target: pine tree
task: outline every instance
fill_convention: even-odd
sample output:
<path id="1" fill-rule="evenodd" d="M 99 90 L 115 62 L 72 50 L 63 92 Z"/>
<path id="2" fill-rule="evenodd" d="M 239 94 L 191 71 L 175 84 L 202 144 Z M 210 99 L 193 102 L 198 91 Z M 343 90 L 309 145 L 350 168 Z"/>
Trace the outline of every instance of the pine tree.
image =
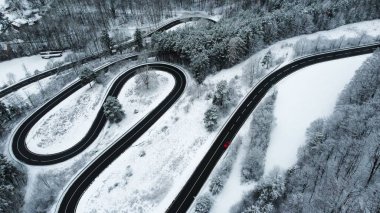
<path id="1" fill-rule="evenodd" d="M 125 116 L 125 114 L 122 108 L 122 106 L 116 97 L 114 97 L 110 96 L 109 98 L 108 96 L 103 106 L 104 114 L 111 123 L 117 123 L 121 121 Z"/>
<path id="2" fill-rule="evenodd" d="M 219 114 L 217 107 L 213 106 L 205 112 L 204 122 L 206 129 L 210 132 L 214 131 L 216 128 L 218 122 Z"/>
<path id="3" fill-rule="evenodd" d="M 245 53 L 245 42 L 239 37 L 235 37 L 231 38 L 228 44 L 228 59 L 230 63 L 232 65 L 238 62 L 242 58 L 244 57 Z"/>
<path id="4" fill-rule="evenodd" d="M 101 41 L 103 44 L 106 50 L 108 50 L 111 55 L 111 53 L 113 44 L 112 40 L 109 35 L 107 31 L 105 30 L 103 30 L 102 33 L 101 37 Z"/>
<path id="5" fill-rule="evenodd" d="M 206 71 L 208 68 L 210 64 L 209 58 L 205 52 L 205 50 L 201 52 L 197 52 L 193 51 L 192 54 L 191 61 L 190 65 L 194 73 L 194 76 L 198 83 L 202 83 L 204 80 L 206 76 Z"/>
<path id="6" fill-rule="evenodd" d="M 1 121 L 11 120 L 11 116 L 8 110 L 9 110 L 7 106 L 2 102 L 0 100 L 0 117 Z"/>
<path id="7" fill-rule="evenodd" d="M 92 87 L 91 85 L 91 81 L 93 81 L 97 76 L 95 72 L 94 72 L 90 69 L 86 67 L 82 71 L 81 69 L 80 76 L 80 80 L 85 84 L 89 83 L 90 87 Z"/>
<path id="8" fill-rule="evenodd" d="M 217 83 L 217 89 L 214 95 L 213 102 L 213 104 L 220 107 L 221 108 L 226 108 L 231 100 L 230 93 L 229 89 L 227 85 L 227 81 L 225 80 L 223 80 Z"/>
<path id="9" fill-rule="evenodd" d="M 26 180 L 25 174 L 22 173 L 7 160 L 4 155 L 0 154 L 0 212 L 20 212 L 20 210 L 23 205 L 23 197 L 22 188 L 25 184 Z"/>
<path id="10" fill-rule="evenodd" d="M 264 57 L 261 63 L 262 63 L 262 66 L 265 66 L 268 70 L 269 66 L 271 66 L 273 59 L 273 57 L 271 51 L 269 50 Z"/>
<path id="11" fill-rule="evenodd" d="M 4 14 L 0 12 L 0 33 L 2 33 L 6 31 L 11 25 L 11 22 L 9 20 Z"/>
<path id="12" fill-rule="evenodd" d="M 137 51 L 141 51 L 143 48 L 143 41 L 142 32 L 137 28 L 134 35 L 135 42 L 137 49 Z"/>
<path id="13" fill-rule="evenodd" d="M 212 206 L 212 202 L 211 198 L 209 194 L 205 194 L 207 195 L 200 196 L 196 201 L 195 210 L 196 213 L 206 213 L 210 212 Z"/>

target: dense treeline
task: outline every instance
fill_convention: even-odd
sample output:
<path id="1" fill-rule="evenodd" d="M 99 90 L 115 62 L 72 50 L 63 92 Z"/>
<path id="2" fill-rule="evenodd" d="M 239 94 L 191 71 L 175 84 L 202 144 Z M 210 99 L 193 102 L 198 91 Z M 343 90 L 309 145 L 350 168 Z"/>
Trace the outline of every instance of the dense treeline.
<path id="1" fill-rule="evenodd" d="M 44 49 L 62 49 L 85 50 L 89 52 L 94 52 L 102 50 L 101 41 L 101 32 L 104 30 L 109 30 L 113 27 L 133 22 L 142 23 L 159 23 L 162 19 L 174 16 L 172 13 L 174 7 L 181 4 L 185 7 L 184 0 L 178 3 L 173 0 L 133 0 L 129 1 L 115 0 L 67 0 L 51 1 L 51 2 L 35 0 L 28 3 L 31 8 L 45 8 L 41 13 L 43 17 L 38 22 L 33 25 L 24 25 L 19 29 L 15 29 L 11 27 L 7 27 L 7 32 L 0 34 L 0 41 L 19 41 L 13 42 L 3 51 L 0 50 L 0 60 L 5 60 L 21 56 L 33 54 Z M 115 41 L 124 41 L 129 39 L 128 34 L 122 32 L 113 34 Z M 22 0 L 11 0 L 11 6 L 16 9 L 22 10 Z M 5 23 L 11 24 L 1 16 L 0 19 L 0 24 Z"/>
<path id="2" fill-rule="evenodd" d="M 26 183 L 26 176 L 14 166 L 9 162 L 6 159 L 4 155 L 0 154 L 0 212 L 5 212 L 14 213 L 19 212 L 19 210 L 22 206 L 24 202 L 24 193 L 23 188 Z"/>
<path id="3" fill-rule="evenodd" d="M 155 49 L 159 52 L 158 55 L 165 59 L 180 61 L 190 66 L 192 71 L 198 82 L 202 82 L 207 75 L 217 70 L 231 66 L 244 59 L 249 55 L 276 41 L 302 34 L 314 32 L 334 28 L 349 23 L 378 18 L 380 17 L 380 2 L 376 0 L 359 0 L 347 1 L 343 0 L 331 1 L 327 0 L 323 1 L 300 1 L 296 0 L 290 1 L 280 1 L 272 0 L 270 1 L 259 1 L 262 3 L 242 4 L 241 7 L 246 11 L 238 11 L 242 9 L 239 6 L 236 12 L 231 12 L 215 25 L 209 25 L 185 28 L 174 32 L 166 32 L 153 36 L 152 41 Z"/>
<path id="4" fill-rule="evenodd" d="M 149 23 L 156 24 L 164 19 L 169 18 L 176 14 L 176 10 L 186 9 L 189 10 L 203 10 L 212 11 L 213 8 L 225 5 L 229 1 L 209 0 L 133 0 L 128 1 L 116 0 L 61 0 L 57 1 L 37 0 L 7 0 L 10 10 L 16 10 L 21 15 L 25 9 L 39 12 L 36 12 L 43 17 L 32 25 L 23 25 L 20 27 L 12 27 L 11 22 L 0 12 L 0 41 L 12 41 L 6 45 L 0 46 L 0 61 L 31 54 L 35 54 L 39 51 L 49 49 L 63 49 L 84 50 L 89 53 L 97 52 L 103 48 L 101 44 L 101 32 L 105 30 L 114 31 L 112 34 L 114 42 L 121 42 L 129 39 L 129 34 L 123 30 L 126 24 L 132 23 L 143 24 Z"/>

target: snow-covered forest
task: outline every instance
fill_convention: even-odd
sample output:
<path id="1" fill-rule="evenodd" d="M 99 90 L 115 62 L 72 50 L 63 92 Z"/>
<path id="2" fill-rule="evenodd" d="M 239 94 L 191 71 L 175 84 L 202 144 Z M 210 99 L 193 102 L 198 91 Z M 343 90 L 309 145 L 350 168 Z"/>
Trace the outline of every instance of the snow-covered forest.
<path id="1" fill-rule="evenodd" d="M 379 202 L 380 163 L 379 158 L 380 154 L 379 133 L 379 88 L 380 52 L 376 51 L 358 70 L 352 80 L 341 93 L 336 104 L 333 114 L 327 118 L 315 120 L 308 129 L 306 134 L 307 138 L 306 145 L 300 148 L 297 163 L 284 174 L 275 170 L 259 181 L 255 189 L 246 194 L 242 202 L 233 208 L 231 212 L 376 212 L 380 209 Z"/>
<path id="2" fill-rule="evenodd" d="M 103 97 L 116 79 L 134 65 L 155 61 L 164 61 L 183 67 L 187 80 L 185 91 L 169 110 L 97 177 L 83 194 L 84 199 L 79 202 L 77 212 L 120 212 L 163 212 L 171 203 L 236 110 L 255 86 L 270 74 L 299 57 L 332 50 L 380 42 L 380 1 L 374 0 L 166 0 L 0 0 L 0 91 L 52 68 L 60 67 L 58 73 L 42 79 L 0 98 L 0 212 L 54 212 L 67 188 L 76 177 L 119 138 L 127 133 L 159 105 L 177 84 L 171 74 L 143 67 L 126 83 L 118 96 Z M 194 200 L 189 212 L 298 212 L 379 212 L 380 205 L 380 49 L 352 61 L 359 67 L 352 79 L 349 75 L 333 80 L 342 81 L 332 113 L 307 124 L 301 133 L 306 137 L 298 145 L 293 164 L 285 168 L 277 168 L 271 160 L 275 152 L 270 153 L 278 117 L 276 112 L 283 102 L 279 85 L 273 85 L 247 119 L 234 139 L 224 144 L 226 151 Z M 85 150 L 66 162 L 45 166 L 29 166 L 17 160 L 11 152 L 12 137 L 19 124 L 36 110 L 78 80 L 83 87 L 55 106 L 37 121 L 26 137 L 26 146 L 32 151 L 42 155 L 62 152 L 76 145 L 91 126 L 98 112 L 103 112 L 107 122 L 96 140 Z M 189 24 L 181 24 L 169 30 L 154 33 L 150 38 L 144 38 L 145 33 L 171 20 L 188 16 L 208 17 L 211 21 L 193 21 Z M 46 60 L 37 54 L 46 50 L 63 50 L 63 57 Z M 134 60 L 127 60 L 103 69 L 107 64 L 138 53 Z M 238 193 L 224 208 L 223 201 L 232 188 L 231 194 Z M 82 64 L 76 60 L 97 54 L 101 56 Z M 60 69 L 63 64 L 76 62 L 70 69 Z M 133 40 L 132 46 L 121 45 Z"/>

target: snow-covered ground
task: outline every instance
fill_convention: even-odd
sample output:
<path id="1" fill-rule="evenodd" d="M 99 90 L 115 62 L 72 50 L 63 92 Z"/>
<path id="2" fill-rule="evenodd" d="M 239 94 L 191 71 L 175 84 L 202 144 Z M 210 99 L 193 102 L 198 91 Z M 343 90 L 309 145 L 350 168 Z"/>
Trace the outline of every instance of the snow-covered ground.
<path id="1" fill-rule="evenodd" d="M 203 114 L 210 105 L 210 101 L 205 99 L 204 93 L 197 91 L 190 92 L 200 94 L 200 98 L 195 98 L 188 93 L 172 108 L 149 130 L 136 142 L 136 146 L 130 148 L 118 159 L 109 166 L 93 183 L 83 196 L 78 207 L 80 212 L 103 211 L 121 211 L 132 212 L 136 211 L 147 212 L 163 212 L 168 207 L 210 146 L 215 134 L 206 132 L 203 126 Z M 351 25 L 334 30 L 314 34 L 310 37 L 316 37 L 320 35 L 333 37 L 340 33 L 352 32 L 352 37 L 359 35 L 361 30 L 369 29 L 372 33 L 371 28 L 365 26 L 380 26 L 380 20 L 375 20 L 361 24 Z M 241 78 L 243 68 L 248 60 L 232 68 L 224 70 L 206 79 L 205 83 L 207 88 L 221 80 L 229 80 L 235 77 Z M 275 59 L 282 57 L 288 61 L 293 58 L 293 50 L 291 45 L 283 45 L 294 43 L 305 36 L 294 38 L 280 42 L 271 47 Z M 240 91 L 245 95 L 249 88 L 242 86 Z M 262 56 L 268 49 L 258 52 L 257 57 Z M 142 149 L 147 154 L 142 157 L 138 156 Z M 225 117 L 219 122 L 224 124 Z M 375 31 L 380 35 L 380 30 Z M 238 178 L 237 173 L 234 177 Z"/>
<path id="2" fill-rule="evenodd" d="M 95 84 L 92 88 L 85 86 L 80 89 L 55 107 L 36 123 L 30 131 L 26 139 L 26 144 L 31 151 L 40 154 L 54 154 L 65 150 L 71 147 L 80 141 L 85 135 L 100 108 L 102 97 L 105 95 L 106 87 L 100 84 Z"/>
<path id="3" fill-rule="evenodd" d="M 31 130 L 28 135 L 26 141 L 29 149 L 34 152 L 40 154 L 51 154 L 63 151 L 71 147 L 80 141 L 84 137 L 91 125 L 101 107 L 102 101 L 107 90 L 110 85 L 106 86 L 100 84 L 96 84 L 91 88 L 86 86 L 77 91 L 72 95 L 59 104 L 50 111 L 40 120 L 36 124 Z M 119 130 L 114 133 L 108 132 L 104 135 L 108 141 L 112 142 L 123 133 L 122 129 L 127 130 L 145 115 L 149 111 L 155 108 L 158 103 L 161 102 L 174 86 L 174 78 L 170 75 L 164 72 L 157 72 L 159 75 L 159 79 L 162 83 L 160 89 L 144 94 L 144 99 L 139 99 L 135 94 L 134 88 L 135 86 L 134 77 L 128 81 L 119 94 L 118 98 L 121 103 L 126 114 L 126 118 L 117 125 Z M 115 125 L 107 123 L 105 127 L 113 129 Z M 134 110 L 138 110 L 137 114 Z"/>
<path id="4" fill-rule="evenodd" d="M 6 18 L 7 18 L 11 21 L 13 25 L 18 26 L 25 24 L 29 24 L 32 25 L 38 20 L 41 18 L 40 11 L 43 8 L 32 8 L 30 1 L 26 0 L 18 0 L 17 3 L 15 2 L 12 3 L 19 5 L 19 8 L 14 8 L 8 7 L 13 4 L 9 4 L 10 1 L 4 0 L 0 0 L 0 12 L 4 14 Z M 46 3 L 49 4 L 49 2 Z"/>
<path id="5" fill-rule="evenodd" d="M 0 86 L 5 84 L 9 84 L 8 81 L 9 81 L 8 77 L 9 73 L 13 73 L 14 75 L 15 81 L 17 82 L 26 77 L 26 74 L 25 69 L 32 75 L 34 75 L 35 70 L 44 71 L 46 66 L 49 62 L 62 61 L 63 61 L 66 56 L 72 52 L 68 51 L 65 51 L 67 52 L 64 52 L 62 57 L 56 58 L 46 59 L 42 59 L 40 55 L 28 56 L 26 57 L 16 58 L 8 61 L 0 62 Z"/>
<path id="6" fill-rule="evenodd" d="M 7 6 L 6 1 L 7 0 L 0 0 L 0 8 L 3 8 Z"/>
<path id="7" fill-rule="evenodd" d="M 211 145 L 216 133 L 208 133 L 203 126 L 203 114 L 211 104 L 211 100 L 206 99 L 207 93 L 213 90 L 216 83 L 222 80 L 230 80 L 236 77 L 238 82 L 242 79 L 243 67 L 252 59 L 249 59 L 229 69 L 223 70 L 205 80 L 205 87 L 194 86 L 192 79 L 184 96 L 170 109 L 140 139 L 114 162 L 96 179 L 83 196 L 78 207 L 78 212 L 89 212 L 93 210 L 101 212 L 164 212 L 178 193 Z M 292 44 L 302 38 L 318 37 L 318 35 L 331 36 L 345 35 L 359 36 L 361 32 L 366 31 L 375 35 L 380 35 L 380 20 L 372 21 L 349 25 L 333 30 L 290 39 L 279 42 L 269 47 L 274 55 L 274 61 L 283 58 L 285 62 L 293 58 Z M 63 164 L 51 166 L 42 172 L 52 172 L 48 170 L 61 170 L 70 169 L 70 165 L 87 153 L 99 153 L 107 147 L 121 134 L 125 132 L 128 128 L 121 126 L 112 125 L 105 128 L 94 143 L 82 154 Z M 231 190 L 241 174 L 236 174 L 239 170 L 239 163 L 243 157 L 239 156 L 235 164 L 231 175 L 232 179 L 227 182 L 226 187 Z M 228 190 L 224 191 L 216 201 L 217 205 L 224 203 L 226 209 L 236 201 L 238 197 L 230 202 L 222 202 L 222 198 L 229 198 Z M 237 83 L 240 92 L 245 95 L 249 90 L 246 85 Z M 243 186 L 236 186 L 235 193 L 242 194 L 247 187 Z M 269 49 L 264 49 L 251 58 L 261 58 Z M 130 112 L 127 112 L 126 122 L 131 121 Z M 215 212 L 221 211 L 223 207 L 215 206 Z M 240 155 L 244 155 L 244 149 L 240 148 Z M 221 126 L 227 118 L 220 119 Z M 149 96 L 144 100 L 150 100 Z"/>
<path id="8" fill-rule="evenodd" d="M 365 35 L 370 37 L 377 38 L 380 42 L 380 19 L 373 20 L 367 21 L 345 25 L 331 30 L 325 31 L 320 31 L 315 33 L 303 35 L 287 39 L 277 42 L 269 47 L 256 54 L 262 54 L 262 56 L 270 49 L 272 53 L 276 60 L 280 60 L 286 63 L 290 61 L 296 57 L 293 47 L 298 41 L 307 39 L 308 40 L 315 40 L 319 38 L 325 38 L 331 40 L 342 39 L 346 40 L 354 38 L 359 38 Z M 322 46 L 324 44 L 319 44 Z"/>
<path id="9" fill-rule="evenodd" d="M 265 175 L 275 168 L 279 168 L 284 171 L 290 167 L 296 162 L 298 149 L 305 141 L 305 133 L 311 122 L 321 117 L 325 117 L 332 113 L 337 98 L 340 93 L 353 76 L 355 72 L 360 66 L 370 55 L 363 55 L 344 59 L 336 60 L 318 64 L 305 68 L 284 79 L 275 86 L 278 92 L 274 113 L 276 120 L 276 124 L 271 135 L 271 139 L 266 156 L 265 169 Z M 258 53 L 258 57 L 262 57 L 269 49 L 272 51 L 275 60 L 283 58 L 285 64 L 294 58 L 293 45 L 299 40 L 305 38 L 312 40 L 321 36 L 336 39 L 343 35 L 347 38 L 354 38 L 360 36 L 364 33 L 375 37 L 380 35 L 380 20 L 373 20 L 360 23 L 347 25 L 330 31 L 319 32 L 314 34 L 301 36 L 281 41 Z M 229 212 L 229 209 L 239 201 L 244 193 L 254 188 L 255 183 L 245 184 L 241 182 L 241 159 L 245 155 L 244 144 L 249 123 L 250 122 L 246 122 L 238 133 L 243 139 L 243 144 L 240 150 L 229 179 L 225 184 L 224 188 L 220 194 L 215 198 L 215 202 L 211 211 L 217 213 Z M 202 189 L 200 195 L 208 191 L 208 181 Z M 219 161 L 217 167 L 224 162 Z"/>
<path id="10" fill-rule="evenodd" d="M 289 76 L 281 81 L 275 86 L 278 93 L 275 105 L 274 115 L 276 119 L 276 124 L 272 132 L 270 142 L 266 156 L 265 169 L 265 175 L 275 168 L 278 168 L 284 171 L 289 168 L 296 162 L 298 148 L 305 143 L 305 133 L 311 122 L 319 118 L 328 116 L 333 111 L 337 97 L 353 76 L 355 72 L 360 66 L 370 55 L 364 55 L 317 64 L 305 68 Z M 215 197 L 214 204 L 210 212 L 215 213 L 227 213 L 233 205 L 237 204 L 241 199 L 245 192 L 253 189 L 256 183 L 242 183 L 241 172 L 242 160 L 246 152 L 246 147 L 250 141 L 248 133 L 250 123 L 252 119 L 252 114 L 242 127 L 233 142 L 236 142 L 236 138 L 242 137 L 242 145 L 239 150 L 237 158 L 235 162 L 229 178 L 220 194 Z M 210 178 L 203 187 L 199 195 L 207 193 L 210 181 Z M 215 168 L 216 169 L 222 164 L 227 152 L 222 157 Z M 188 212 L 194 212 L 194 203 Z"/>
<path id="11" fill-rule="evenodd" d="M 277 124 L 273 130 L 271 136 L 271 141 L 267 151 L 265 173 L 267 174 L 276 167 L 286 170 L 296 162 L 297 158 L 297 150 L 306 141 L 305 133 L 311 122 L 319 118 L 327 117 L 332 113 L 339 94 L 344 88 L 364 61 L 368 58 L 370 54 L 342 59 L 321 63 L 304 68 L 281 81 L 277 85 L 278 95 L 276 100 L 274 113 Z"/>

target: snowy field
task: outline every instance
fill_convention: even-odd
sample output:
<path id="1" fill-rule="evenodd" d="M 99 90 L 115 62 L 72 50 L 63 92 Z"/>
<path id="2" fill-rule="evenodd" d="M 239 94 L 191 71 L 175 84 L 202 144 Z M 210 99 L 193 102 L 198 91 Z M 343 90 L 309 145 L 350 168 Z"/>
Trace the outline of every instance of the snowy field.
<path id="1" fill-rule="evenodd" d="M 276 85 L 278 92 L 274 113 L 277 124 L 272 132 L 270 144 L 267 151 L 265 173 L 267 174 L 276 167 L 286 170 L 296 162 L 298 148 L 305 143 L 306 137 L 306 130 L 313 121 L 319 118 L 327 117 L 332 113 L 339 94 L 354 75 L 356 71 L 361 65 L 371 54 L 358 56 L 321 63 L 304 68 L 281 81 Z"/>
<path id="2" fill-rule="evenodd" d="M 65 150 L 71 147 L 80 141 L 85 136 L 101 106 L 102 97 L 105 95 L 106 87 L 100 84 L 95 84 L 92 89 L 88 86 L 84 86 L 51 110 L 41 119 L 35 124 L 28 134 L 26 141 L 27 147 L 33 152 L 40 154 L 54 154 Z"/>
<path id="3" fill-rule="evenodd" d="M 5 84 L 9 84 L 8 81 L 9 81 L 8 77 L 9 73 L 13 73 L 15 78 L 16 83 L 17 82 L 26 77 L 26 74 L 25 69 L 32 75 L 34 75 L 35 70 L 44 71 L 46 66 L 49 62 L 62 61 L 63 61 L 66 56 L 67 55 L 71 52 L 67 51 L 65 52 L 64 52 L 62 57 L 56 58 L 46 59 L 42 59 L 40 55 L 29 56 L 25 57 L 17 58 L 7 61 L 0 62 L 0 86 L 4 85 Z"/>

